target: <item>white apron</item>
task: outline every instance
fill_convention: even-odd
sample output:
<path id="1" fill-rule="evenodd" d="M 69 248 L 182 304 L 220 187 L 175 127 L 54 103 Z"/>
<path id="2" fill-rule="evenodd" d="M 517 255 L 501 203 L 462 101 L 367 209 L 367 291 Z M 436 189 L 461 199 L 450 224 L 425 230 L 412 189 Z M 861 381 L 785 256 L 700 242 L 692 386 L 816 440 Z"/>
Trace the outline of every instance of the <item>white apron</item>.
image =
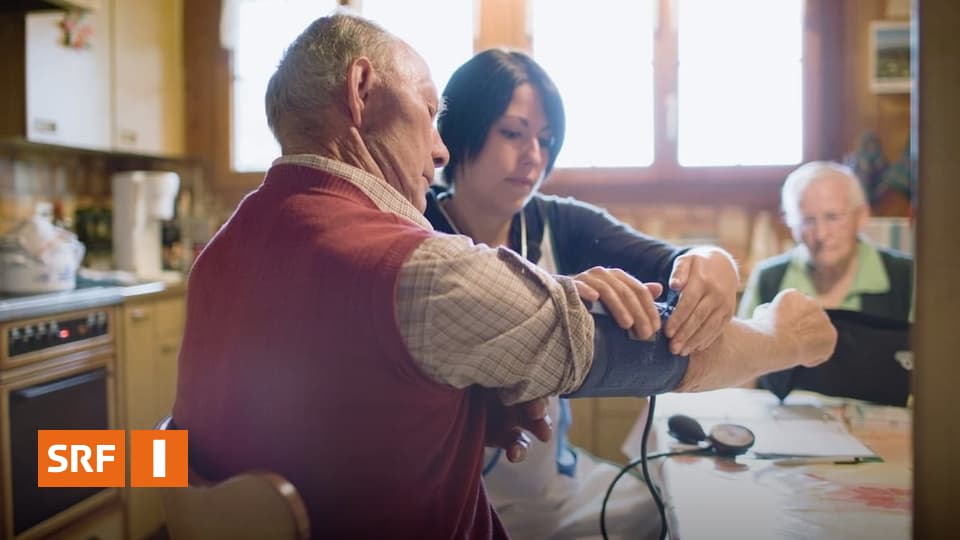
<path id="1" fill-rule="evenodd" d="M 548 411 L 555 425 L 554 435 L 549 442 L 543 443 L 531 435 L 532 443 L 523 462 L 516 464 L 509 462 L 501 451 L 489 448 L 485 452 L 484 481 L 489 497 L 513 540 L 573 539 L 601 538 L 599 520 L 602 501 L 610 483 L 619 471 L 619 466 L 596 458 L 582 450 L 571 448 L 566 440 L 566 432 L 570 421 L 569 408 L 562 406 L 560 398 L 548 397 Z M 635 476 L 629 474 L 620 479 L 608 503 L 606 518 L 609 538 L 657 538 L 660 526 L 658 513 L 645 484 Z M 549 223 L 545 223 L 541 258 L 538 265 L 553 275 L 557 272 Z"/>

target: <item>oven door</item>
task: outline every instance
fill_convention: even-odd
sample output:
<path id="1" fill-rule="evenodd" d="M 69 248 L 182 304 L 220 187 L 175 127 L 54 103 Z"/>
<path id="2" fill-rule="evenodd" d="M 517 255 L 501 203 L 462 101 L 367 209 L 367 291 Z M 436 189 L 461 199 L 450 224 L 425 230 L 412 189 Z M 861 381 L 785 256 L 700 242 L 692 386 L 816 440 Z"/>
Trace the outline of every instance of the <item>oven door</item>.
<path id="1" fill-rule="evenodd" d="M 116 490 L 100 488 L 41 488 L 37 487 L 38 446 L 37 429 L 109 429 L 113 427 L 111 358 L 100 357 L 76 363 L 6 386 L 3 392 L 3 407 L 9 432 L 4 434 L 9 454 L 5 458 L 6 477 L 10 479 L 4 486 L 8 520 L 7 533 L 16 537 L 42 523 L 48 526 L 72 520 L 72 516 L 99 504 L 114 495 Z"/>

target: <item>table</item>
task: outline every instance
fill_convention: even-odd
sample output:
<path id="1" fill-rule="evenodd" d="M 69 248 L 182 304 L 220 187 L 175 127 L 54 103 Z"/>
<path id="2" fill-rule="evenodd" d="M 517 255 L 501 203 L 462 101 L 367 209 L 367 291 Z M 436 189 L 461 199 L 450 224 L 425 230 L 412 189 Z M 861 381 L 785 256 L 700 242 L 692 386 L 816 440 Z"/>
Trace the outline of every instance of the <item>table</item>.
<path id="1" fill-rule="evenodd" d="M 883 463 L 786 465 L 787 461 L 761 460 L 749 454 L 732 459 L 713 456 L 675 456 L 651 462 L 651 472 L 664 494 L 672 540 L 721 539 L 910 539 L 912 496 L 912 454 L 910 444 L 910 413 L 905 409 L 872 406 L 808 393 L 792 394 L 783 407 L 773 395 L 764 390 L 737 388 L 697 394 L 667 394 L 658 398 L 648 453 L 674 449 L 677 443 L 666 432 L 667 417 L 678 412 L 697 418 L 707 432 L 715 423 L 738 423 L 756 431 L 758 448 L 764 435 L 770 437 L 769 423 L 803 409 L 842 418 L 855 437 L 883 458 Z M 628 456 L 638 456 L 644 418 L 640 418 L 623 446 Z M 790 436 L 807 436 L 801 431 Z M 781 423 L 792 429 L 793 423 Z"/>

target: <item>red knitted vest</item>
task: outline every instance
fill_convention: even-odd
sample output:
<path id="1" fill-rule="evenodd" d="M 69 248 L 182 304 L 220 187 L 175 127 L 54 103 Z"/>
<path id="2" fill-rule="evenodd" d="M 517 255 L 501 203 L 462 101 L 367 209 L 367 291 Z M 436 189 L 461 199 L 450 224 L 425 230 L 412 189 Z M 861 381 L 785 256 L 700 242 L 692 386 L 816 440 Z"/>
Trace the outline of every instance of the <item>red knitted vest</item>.
<path id="1" fill-rule="evenodd" d="M 307 503 L 315 538 L 490 538 L 507 536 L 487 500 L 480 478 L 485 410 L 477 390 L 458 390 L 426 379 L 409 355 L 399 334 L 394 297 L 401 265 L 430 233 L 402 218 L 379 210 L 360 190 L 340 178 L 300 165 L 273 166 L 260 188 L 247 197 L 198 258 L 188 281 L 187 325 L 181 352 L 174 418 L 178 426 L 190 430 L 191 463 L 206 475 L 218 479 L 247 470 L 274 470 L 293 482 Z"/>

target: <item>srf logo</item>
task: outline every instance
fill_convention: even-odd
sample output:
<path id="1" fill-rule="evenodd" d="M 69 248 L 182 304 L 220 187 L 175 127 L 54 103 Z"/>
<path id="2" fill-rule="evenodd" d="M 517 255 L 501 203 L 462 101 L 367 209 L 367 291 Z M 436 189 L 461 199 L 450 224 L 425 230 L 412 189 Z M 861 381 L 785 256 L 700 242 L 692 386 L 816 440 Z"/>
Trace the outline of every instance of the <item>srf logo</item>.
<path id="1" fill-rule="evenodd" d="M 125 486 L 126 454 L 124 430 L 38 430 L 38 487 L 121 487 Z M 130 432 L 130 487 L 186 487 L 188 480 L 188 432 L 184 430 L 139 430 Z"/>
<path id="2" fill-rule="evenodd" d="M 123 487 L 125 483 L 125 449 L 124 430 L 38 430 L 38 487 Z"/>

